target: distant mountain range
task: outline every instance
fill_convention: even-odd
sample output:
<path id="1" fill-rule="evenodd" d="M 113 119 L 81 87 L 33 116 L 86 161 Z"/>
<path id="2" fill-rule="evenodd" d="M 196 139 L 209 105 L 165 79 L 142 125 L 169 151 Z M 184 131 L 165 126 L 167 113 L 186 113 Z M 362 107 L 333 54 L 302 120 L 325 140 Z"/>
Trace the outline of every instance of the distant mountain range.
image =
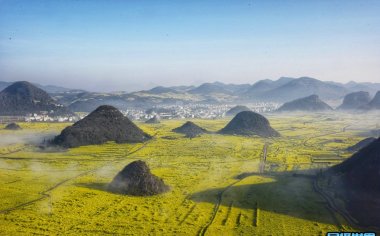
<path id="1" fill-rule="evenodd" d="M 314 94 L 318 95 L 321 99 L 328 100 L 332 100 L 337 99 L 345 95 L 349 90 L 342 86 L 332 84 L 317 80 L 312 78 L 306 77 L 302 77 L 297 79 L 293 79 L 288 82 L 284 84 L 274 88 L 257 97 L 253 94 L 251 95 L 255 98 L 262 100 L 271 101 L 287 101 L 292 100 Z"/>
<path id="2" fill-rule="evenodd" d="M 236 97 L 237 100 L 260 101 L 272 101 L 285 102 L 315 94 L 324 100 L 333 100 L 342 99 L 347 94 L 351 92 L 364 91 L 368 92 L 373 96 L 380 88 L 380 83 L 362 83 L 350 82 L 345 84 L 327 81 L 322 81 L 308 77 L 293 78 L 287 77 L 282 77 L 277 80 L 268 80 L 270 79 L 261 80 L 252 85 L 248 84 L 225 84 L 220 82 L 208 83 L 204 83 L 197 87 L 188 87 L 180 91 L 173 87 L 157 87 L 143 92 L 150 94 L 157 94 L 157 90 L 161 94 L 168 92 L 174 93 L 179 92 L 183 93 L 183 92 L 205 96 L 218 97 L 214 95 L 223 95 Z"/>
<path id="3" fill-rule="evenodd" d="M 187 104 L 193 103 L 214 104 L 242 104 L 254 102 L 272 102 L 283 103 L 315 94 L 322 100 L 328 103 L 333 102 L 337 104 L 341 102 L 345 95 L 354 92 L 363 91 L 368 92 L 372 98 L 376 92 L 380 90 L 380 83 L 362 83 L 350 82 L 345 84 L 327 81 L 322 81 L 308 77 L 293 78 L 289 77 L 282 77 L 277 80 L 261 80 L 253 84 L 227 84 L 219 82 L 209 83 L 205 83 L 198 86 L 173 86 L 167 87 L 161 86 L 155 87 L 149 90 L 145 90 L 128 93 L 124 92 L 102 93 L 90 92 L 54 86 L 45 86 L 36 84 L 36 86 L 46 91 L 58 102 L 66 106 L 73 111 L 81 111 L 88 112 L 93 110 L 100 105 L 111 105 L 120 109 L 133 108 L 149 108 L 156 105 Z M 0 89 L 12 83 L 10 82 L 0 82 Z"/>

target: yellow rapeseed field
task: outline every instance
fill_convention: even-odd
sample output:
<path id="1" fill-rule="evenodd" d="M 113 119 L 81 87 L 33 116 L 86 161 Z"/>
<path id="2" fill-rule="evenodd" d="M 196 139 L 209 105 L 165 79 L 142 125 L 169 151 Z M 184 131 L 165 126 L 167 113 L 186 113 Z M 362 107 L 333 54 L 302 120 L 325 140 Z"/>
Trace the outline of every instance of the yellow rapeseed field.
<path id="1" fill-rule="evenodd" d="M 159 124 L 150 125 L 136 122 L 143 130 L 154 136 L 152 140 L 142 144 L 117 144 L 112 142 L 101 145 L 80 147 L 67 150 L 39 149 L 37 144 L 47 135 L 52 136 L 69 124 L 51 123 L 21 123 L 22 131 L 0 131 L 1 139 L 7 141 L 0 144 L 0 235 L 52 235 L 61 234 L 84 235 L 239 235 L 325 235 L 327 231 L 355 230 L 338 214 L 328 209 L 325 201 L 313 188 L 314 175 L 321 169 L 340 162 L 351 155 L 343 149 L 363 139 L 360 135 L 376 126 L 377 116 L 356 117 L 337 113 L 323 114 L 267 115 L 273 127 L 281 133 L 282 137 L 270 139 L 210 134 L 190 139 L 170 131 L 182 124 L 185 120 L 164 120 Z M 145 160 L 153 173 L 161 178 L 171 187 L 171 191 L 161 195 L 147 197 L 125 196 L 107 192 L 107 184 L 126 165 L 135 160 Z M 193 120 L 200 126 L 216 132 L 230 120 L 216 120 Z M 266 162 L 263 156 L 266 144 Z M 260 165 L 264 166 L 260 173 Z"/>

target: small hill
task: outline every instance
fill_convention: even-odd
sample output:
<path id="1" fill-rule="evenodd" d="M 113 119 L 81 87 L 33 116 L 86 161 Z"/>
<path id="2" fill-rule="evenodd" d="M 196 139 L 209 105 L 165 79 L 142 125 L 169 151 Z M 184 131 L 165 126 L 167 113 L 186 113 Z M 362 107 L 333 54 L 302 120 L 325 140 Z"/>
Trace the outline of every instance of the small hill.
<path id="1" fill-rule="evenodd" d="M 222 134 L 245 135 L 256 135 L 264 137 L 277 137 L 281 135 L 269 125 L 269 121 L 263 116 L 257 113 L 250 111 L 244 111 L 237 114 L 224 128 L 218 132 Z"/>
<path id="2" fill-rule="evenodd" d="M 347 148 L 347 151 L 351 152 L 355 152 L 367 146 L 372 143 L 372 142 L 376 140 L 376 138 L 370 137 L 365 139 L 364 139 L 359 142 L 356 144 Z"/>
<path id="3" fill-rule="evenodd" d="M 380 215 L 378 211 L 380 208 L 380 160 L 380 138 L 372 142 L 367 146 L 361 149 L 351 157 L 339 164 L 330 168 L 327 173 L 334 179 L 331 183 L 340 183 L 343 187 L 343 192 L 340 194 L 350 203 L 345 206 L 350 214 L 363 226 L 374 226 L 380 229 Z M 336 191 L 342 191 L 336 186 L 330 187 Z"/>
<path id="4" fill-rule="evenodd" d="M 194 137 L 204 133 L 208 133 L 208 131 L 206 129 L 202 128 L 190 121 L 187 121 L 185 124 L 172 130 L 173 132 L 185 134 L 188 137 Z"/>
<path id="5" fill-rule="evenodd" d="M 239 113 L 243 111 L 250 111 L 252 110 L 248 108 L 248 107 L 240 105 L 237 105 L 226 112 L 226 116 L 234 116 Z"/>
<path id="6" fill-rule="evenodd" d="M 12 82 L 10 82 L 0 81 L 0 91 L 4 90 L 4 89 L 12 84 Z"/>
<path id="7" fill-rule="evenodd" d="M 333 110 L 332 108 L 321 100 L 319 98 L 317 95 L 312 95 L 307 97 L 306 97 L 294 100 L 295 101 L 288 102 L 282 105 L 277 111 L 320 111 Z"/>
<path id="8" fill-rule="evenodd" d="M 145 121 L 145 123 L 150 124 L 156 124 L 160 123 L 160 118 L 159 120 L 158 116 L 155 116 L 149 119 L 150 120 Z"/>
<path id="9" fill-rule="evenodd" d="M 280 78 L 274 81 L 274 85 L 275 83 L 276 87 L 279 87 L 284 85 L 294 80 L 297 80 L 297 78 L 287 77 L 280 77 Z"/>
<path id="10" fill-rule="evenodd" d="M 380 129 L 374 129 L 370 131 L 371 135 L 375 136 L 376 137 L 380 137 Z"/>
<path id="11" fill-rule="evenodd" d="M 188 91 L 188 92 L 192 94 L 196 94 L 208 96 L 211 94 L 225 94 L 229 95 L 236 94 L 240 94 L 245 92 L 249 89 L 251 85 L 247 84 L 226 84 L 219 82 L 215 82 L 213 83 L 204 83 L 199 86 Z"/>
<path id="12" fill-rule="evenodd" d="M 11 124 L 6 125 L 4 129 L 9 130 L 21 130 L 22 129 L 18 124 L 14 123 L 9 123 Z"/>
<path id="13" fill-rule="evenodd" d="M 7 87 L 2 91 L 0 93 L 0 115 L 7 116 L 24 116 L 31 113 L 39 113 L 45 112 L 51 116 L 66 115 L 75 115 L 65 107 L 54 100 L 43 90 L 30 83 L 25 81 L 16 82 Z"/>
<path id="14" fill-rule="evenodd" d="M 100 144 L 110 141 L 114 141 L 118 143 L 130 143 L 143 142 L 151 138 L 151 136 L 145 133 L 119 111 L 114 107 L 106 105 L 98 107 L 98 108 L 87 116 L 73 125 L 65 128 L 60 135 L 56 136 L 53 141 L 54 144 L 68 148 L 81 146 L 85 145 Z"/>
<path id="15" fill-rule="evenodd" d="M 378 91 L 375 95 L 375 97 L 370 101 L 368 105 L 370 108 L 371 109 L 380 109 L 380 91 Z"/>
<path id="16" fill-rule="evenodd" d="M 147 91 L 148 93 L 155 94 L 171 93 L 177 93 L 179 92 L 174 89 L 170 88 L 161 86 L 156 86 L 158 87 L 155 87 Z"/>
<path id="17" fill-rule="evenodd" d="M 256 95 L 261 94 L 265 92 L 274 88 L 275 88 L 274 81 L 267 79 L 265 80 L 261 80 L 256 82 L 256 83 L 249 87 L 249 88 L 246 93 L 246 95 L 253 97 L 258 96 Z"/>
<path id="18" fill-rule="evenodd" d="M 370 96 L 368 92 L 360 91 L 358 92 L 354 92 L 346 95 L 344 98 L 342 105 L 337 108 L 339 109 L 357 109 L 368 104 L 370 101 Z"/>
<path id="19" fill-rule="evenodd" d="M 189 93 L 194 94 L 203 94 L 218 93 L 229 94 L 232 92 L 228 90 L 223 83 L 217 82 L 213 82 L 215 83 L 205 83 L 189 91 Z"/>
<path id="20" fill-rule="evenodd" d="M 113 192 L 123 194 L 141 196 L 149 196 L 158 194 L 166 192 L 170 189 L 161 179 L 151 173 L 149 168 L 145 162 L 139 160 L 131 163 L 124 167 L 124 169 L 117 174 L 109 185 L 108 189 Z"/>
<path id="21" fill-rule="evenodd" d="M 353 92 L 362 91 L 367 91 L 371 94 L 369 95 L 374 95 L 379 89 L 380 91 L 380 83 L 363 82 L 359 83 L 353 81 L 347 82 L 349 83 L 344 84 L 345 88 L 346 88 Z"/>

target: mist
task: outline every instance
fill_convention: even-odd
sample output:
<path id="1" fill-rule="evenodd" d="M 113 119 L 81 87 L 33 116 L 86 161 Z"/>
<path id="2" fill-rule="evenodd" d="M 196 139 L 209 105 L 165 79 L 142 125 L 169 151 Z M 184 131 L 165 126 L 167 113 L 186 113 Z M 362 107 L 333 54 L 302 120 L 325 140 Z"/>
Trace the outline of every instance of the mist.
<path id="1" fill-rule="evenodd" d="M 5 133 L 1 134 L 0 139 L 0 147 L 15 144 L 20 144 L 37 145 L 41 144 L 45 141 L 47 141 L 53 138 L 53 137 L 58 134 L 54 132 L 42 133 L 37 133 L 33 131 L 17 131 L 13 133 Z"/>

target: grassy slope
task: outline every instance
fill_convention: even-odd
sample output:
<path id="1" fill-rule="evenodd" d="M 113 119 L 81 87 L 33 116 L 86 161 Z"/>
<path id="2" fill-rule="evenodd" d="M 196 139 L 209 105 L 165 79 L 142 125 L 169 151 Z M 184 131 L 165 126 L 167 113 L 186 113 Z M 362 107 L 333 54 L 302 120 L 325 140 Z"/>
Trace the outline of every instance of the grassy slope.
<path id="1" fill-rule="evenodd" d="M 364 129 L 375 126 L 376 119 L 368 116 L 362 125 L 354 125 L 342 132 L 343 127 L 354 123 L 357 118 L 348 116 L 338 119 L 334 115 L 280 116 L 268 116 L 273 127 L 279 131 L 284 137 L 267 140 L 256 137 L 247 138 L 234 136 L 206 135 L 191 140 L 169 131 L 181 125 L 184 121 L 166 121 L 155 125 L 139 124 L 146 132 L 157 135 L 155 139 L 145 144 L 122 144 L 108 143 L 103 145 L 82 147 L 63 152 L 46 153 L 38 151 L 35 147 L 19 143 L 0 146 L 0 212 L 0 231 L 2 235 L 27 234 L 34 233 L 50 235 L 62 232 L 74 234 L 137 234 L 141 235 L 156 234 L 194 235 L 203 233 L 207 235 L 234 234 L 283 235 L 297 235 L 304 230 L 311 235 L 321 235 L 328 231 L 350 228 L 344 220 L 327 210 L 324 200 L 312 189 L 312 179 L 305 177 L 295 177 L 283 172 L 322 168 L 350 156 L 341 150 L 361 140 L 356 134 Z M 105 191 L 106 184 L 111 181 L 114 175 L 127 164 L 136 159 L 146 160 L 154 173 L 162 178 L 173 189 L 169 193 L 146 198 L 116 195 Z M 58 132 L 65 124 L 21 124 L 23 131 L 17 131 L 19 135 L 29 132 Z M 224 126 L 229 120 L 197 120 L 194 122 L 207 129 L 216 131 Z M 261 175 L 250 173 L 258 171 L 264 143 L 268 143 L 266 174 Z M 17 207 L 21 204 L 41 198 L 41 199 L 28 205 Z M 245 178 L 238 180 L 236 176 L 243 173 L 248 173 Z M 1 136 L 10 132 L 1 130 Z M 333 121 L 324 121 L 328 116 Z"/>

